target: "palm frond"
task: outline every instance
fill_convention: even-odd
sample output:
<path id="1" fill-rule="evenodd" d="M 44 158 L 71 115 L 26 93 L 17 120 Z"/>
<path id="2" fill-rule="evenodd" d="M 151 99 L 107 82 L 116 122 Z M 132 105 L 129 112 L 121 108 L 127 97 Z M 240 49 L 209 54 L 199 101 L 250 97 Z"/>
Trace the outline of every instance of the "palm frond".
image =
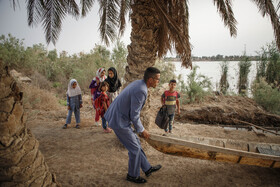
<path id="1" fill-rule="evenodd" d="M 66 4 L 62 1 L 58 0 L 49 0 L 48 2 L 47 0 L 45 7 L 45 11 L 43 15 L 42 14 L 43 22 L 43 26 L 45 31 L 47 44 L 48 43 L 52 42 L 54 45 L 58 39 L 59 34 L 61 30 L 62 21 L 65 17 L 68 11 L 67 8 Z"/>
<path id="2" fill-rule="evenodd" d="M 276 8 L 276 12 L 279 12 L 280 8 L 280 1 L 278 1 Z"/>
<path id="3" fill-rule="evenodd" d="M 124 32 L 126 25 L 126 21 L 125 17 L 130 8 L 130 0 L 121 0 L 120 5 L 120 9 L 119 13 L 120 11 L 119 18 L 119 35 L 122 36 Z"/>
<path id="4" fill-rule="evenodd" d="M 234 37 L 238 36 L 237 35 L 237 30 L 236 26 L 237 22 L 234 16 L 234 14 L 231 7 L 232 5 L 231 0 L 214 0 L 214 5 L 217 5 L 217 8 L 221 16 L 223 21 L 224 21 L 224 25 L 230 29 L 230 35 Z"/>
<path id="5" fill-rule="evenodd" d="M 42 18 L 42 15 L 45 11 L 45 5 L 43 0 L 29 0 L 27 4 L 28 23 L 29 26 L 33 26 L 36 25 L 41 22 Z"/>
<path id="6" fill-rule="evenodd" d="M 175 0 L 169 1 L 171 0 L 166 0 L 160 3 L 156 0 L 152 0 L 155 6 L 155 9 L 161 21 L 161 26 L 159 32 L 159 47 L 158 56 L 160 57 L 165 54 L 166 54 L 167 50 L 171 50 L 173 44 L 176 51 L 180 56 L 182 63 L 186 68 L 192 65 L 191 60 L 191 45 L 189 41 L 188 18 L 188 10 L 187 1 Z"/>
<path id="7" fill-rule="evenodd" d="M 79 11 L 79 7 L 76 3 L 75 0 L 68 0 L 65 2 L 67 6 L 66 6 L 68 10 L 68 13 L 76 18 L 78 18 L 80 14 Z"/>
<path id="8" fill-rule="evenodd" d="M 116 33 L 116 29 L 118 25 L 118 20 L 116 16 L 117 14 L 118 16 L 118 11 L 117 9 L 119 5 L 117 0 L 102 0 L 104 1 L 99 1 L 100 7 L 99 11 L 100 17 L 100 21 L 99 28 L 101 36 L 102 41 L 105 42 L 106 45 L 109 45 L 110 41 L 114 41 L 117 37 Z"/>
<path id="9" fill-rule="evenodd" d="M 28 25 L 31 26 L 38 25 L 36 24 L 42 23 L 43 26 L 45 31 L 45 37 L 48 45 L 51 41 L 54 45 L 58 39 L 59 34 L 61 30 L 62 22 L 65 18 L 67 14 L 73 15 L 74 17 L 78 18 L 79 14 L 79 8 L 75 1 L 76 0 L 28 0 L 27 6 L 28 20 Z"/>
<path id="10" fill-rule="evenodd" d="M 84 18 L 91 9 L 92 8 L 95 1 L 96 0 L 81 0 L 80 2 L 81 4 L 81 8 L 82 6 L 81 10 L 82 8 L 81 13 Z"/>
<path id="11" fill-rule="evenodd" d="M 187 66 L 186 67 L 190 66 L 192 68 L 191 56 L 192 46 L 189 40 L 189 8 L 187 2 L 188 1 L 182 1 L 180 7 L 184 7 L 180 9 L 180 15 L 182 23 L 181 22 L 183 29 L 183 35 L 188 37 L 185 44 L 186 46 L 187 53 L 184 53 L 183 51 L 180 53 L 179 54 L 183 60 L 182 59 L 183 65 Z M 176 50 L 179 51 L 181 51 L 177 48 L 180 47 L 175 45 Z M 186 16 L 183 16 L 184 15 Z"/>
<path id="12" fill-rule="evenodd" d="M 274 34 L 275 36 L 278 49 L 279 51 L 280 49 L 280 25 L 277 13 L 276 12 L 273 4 L 271 0 L 253 0 L 251 1 L 255 2 L 259 9 L 262 14 L 263 18 L 266 14 L 266 16 L 269 16 L 274 30 Z"/>
<path id="13" fill-rule="evenodd" d="M 20 5 L 18 0 L 17 1 L 17 2 L 16 4 L 16 0 L 10 0 L 10 3 L 12 1 L 12 6 L 14 10 L 15 12 L 15 10 L 18 4 L 19 7 Z"/>

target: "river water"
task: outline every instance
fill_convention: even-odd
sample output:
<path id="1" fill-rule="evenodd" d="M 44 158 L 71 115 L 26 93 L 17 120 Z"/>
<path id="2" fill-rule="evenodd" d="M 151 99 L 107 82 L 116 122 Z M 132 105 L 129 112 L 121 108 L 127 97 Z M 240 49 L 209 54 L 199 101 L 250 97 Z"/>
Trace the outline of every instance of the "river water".
<path id="1" fill-rule="evenodd" d="M 219 83 L 221 76 L 222 71 L 221 70 L 221 65 L 224 61 L 197 61 L 192 63 L 194 68 L 194 66 L 198 66 L 197 73 L 197 74 L 201 74 L 208 77 L 211 81 L 213 90 L 219 90 Z M 239 69 L 238 65 L 239 61 L 228 61 L 228 77 L 229 87 L 228 91 L 233 93 L 237 93 L 238 89 L 237 90 Z M 181 62 L 177 61 L 179 62 L 172 62 L 175 66 L 175 72 L 177 75 L 181 74 L 184 81 L 185 83 L 187 80 L 187 75 L 189 75 L 191 71 L 191 70 L 181 66 Z M 251 61 L 251 65 L 249 75 L 248 74 L 249 82 L 249 96 L 251 95 L 250 92 L 251 85 L 254 80 L 256 76 L 257 70 L 257 61 Z"/>

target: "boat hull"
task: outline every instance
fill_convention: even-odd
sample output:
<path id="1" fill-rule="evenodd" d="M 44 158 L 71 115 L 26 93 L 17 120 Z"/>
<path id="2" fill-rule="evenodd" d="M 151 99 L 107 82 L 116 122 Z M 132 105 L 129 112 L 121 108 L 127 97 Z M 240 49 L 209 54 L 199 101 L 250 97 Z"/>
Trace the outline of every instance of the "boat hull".
<path id="1" fill-rule="evenodd" d="M 200 159 L 210 160 L 222 162 L 236 163 L 250 165 L 254 165 L 263 167 L 280 168 L 280 156 L 270 155 L 250 152 L 239 150 L 220 147 L 211 145 L 207 145 L 188 141 L 170 137 L 167 137 L 151 134 L 150 138 L 147 141 L 150 145 L 159 151 L 167 154 L 179 156 L 195 158 Z"/>

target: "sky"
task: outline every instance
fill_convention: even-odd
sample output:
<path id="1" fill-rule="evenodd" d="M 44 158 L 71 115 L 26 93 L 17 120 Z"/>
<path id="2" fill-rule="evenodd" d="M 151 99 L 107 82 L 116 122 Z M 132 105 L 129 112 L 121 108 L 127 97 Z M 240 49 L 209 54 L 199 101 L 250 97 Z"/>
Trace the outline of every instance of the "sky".
<path id="1" fill-rule="evenodd" d="M 231 37 L 229 29 L 225 27 L 223 22 L 212 0 L 189 0 L 189 29 L 190 41 L 193 47 L 192 52 L 192 56 L 214 56 L 218 54 L 226 56 L 233 55 L 242 55 L 245 50 L 247 55 L 256 55 L 256 52 L 261 50 L 261 47 L 265 46 L 275 40 L 272 26 L 269 18 L 261 15 L 256 5 L 249 0 L 233 0 L 233 10 L 237 23 L 237 37 Z M 59 38 L 55 46 L 52 44 L 47 45 L 44 32 L 42 25 L 38 25 L 34 27 L 29 27 L 27 21 L 27 14 L 25 1 L 20 1 L 20 6 L 14 12 L 10 0 L 0 0 L 0 35 L 8 35 L 8 33 L 19 39 L 24 39 L 24 43 L 26 47 L 41 43 L 45 45 L 49 51 L 55 49 L 59 52 L 65 51 L 70 55 L 81 52 L 88 53 L 97 44 L 106 45 L 101 42 L 98 29 L 99 25 L 98 6 L 96 2 L 93 9 L 85 18 L 81 18 L 77 20 L 70 16 L 67 16 L 63 23 Z M 121 39 L 126 45 L 130 45 L 130 35 L 131 27 L 129 22 L 123 37 Z M 167 53 L 167 56 L 175 56 L 176 53 Z M 112 43 L 109 49 L 113 48 Z"/>

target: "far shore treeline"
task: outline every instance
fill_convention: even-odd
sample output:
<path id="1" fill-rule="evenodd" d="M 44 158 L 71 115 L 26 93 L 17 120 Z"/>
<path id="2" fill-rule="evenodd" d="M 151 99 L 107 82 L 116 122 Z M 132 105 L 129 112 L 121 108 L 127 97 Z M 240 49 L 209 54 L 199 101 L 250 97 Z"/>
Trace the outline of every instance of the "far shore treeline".
<path id="1" fill-rule="evenodd" d="M 244 55 L 236 55 L 226 56 L 218 54 L 219 55 L 213 56 L 200 56 L 202 57 L 197 56 L 193 56 L 191 57 L 192 61 L 241 61 Z M 178 56 L 176 57 L 166 57 L 163 59 L 170 61 L 176 62 L 180 62 L 180 58 Z M 247 56 L 250 61 L 258 61 L 260 60 L 260 56 L 258 55 L 254 56 Z"/>
<path id="2" fill-rule="evenodd" d="M 48 51 L 43 44 L 36 44 L 31 47 L 24 46 L 24 40 L 15 38 L 10 34 L 6 35 L 0 35 L 0 61 L 10 68 L 18 71 L 31 78 L 34 85 L 41 89 L 50 90 L 55 91 L 57 97 L 61 99 L 65 99 L 65 90 L 70 79 L 74 78 L 78 81 L 81 88 L 84 93 L 89 93 L 88 87 L 98 68 L 103 67 L 106 69 L 113 66 L 117 69 L 119 77 L 123 84 L 125 83 L 125 69 L 127 65 L 126 59 L 128 52 L 126 47 L 123 42 L 117 40 L 111 52 L 105 46 L 96 44 L 88 53 L 81 52 L 76 54 L 70 55 L 65 51 L 58 53 L 56 49 Z M 251 86 L 251 92 L 254 100 L 268 111 L 276 114 L 280 114 L 280 54 L 276 46 L 275 42 L 273 42 L 261 48 L 257 56 L 246 56 L 246 52 L 241 56 L 228 56 L 218 55 L 210 57 L 192 57 L 193 61 L 222 61 L 221 67 L 218 71 L 222 72 L 220 83 L 216 88 L 224 95 L 240 96 L 248 97 L 248 75 L 250 71 L 251 61 L 258 61 L 256 79 Z M 155 66 L 161 71 L 161 79 L 160 84 L 168 83 L 170 79 L 178 79 L 178 88 L 182 95 L 181 99 L 183 104 L 198 102 L 203 102 L 205 97 L 213 94 L 213 86 L 207 77 L 198 73 L 195 65 L 192 69 L 185 82 L 181 75 L 175 75 L 175 66 L 172 62 L 176 61 L 181 62 L 176 58 L 166 58 L 157 61 Z M 228 91 L 228 61 L 237 61 L 239 66 L 238 73 L 238 82 L 237 89 L 240 93 L 234 94 Z"/>

